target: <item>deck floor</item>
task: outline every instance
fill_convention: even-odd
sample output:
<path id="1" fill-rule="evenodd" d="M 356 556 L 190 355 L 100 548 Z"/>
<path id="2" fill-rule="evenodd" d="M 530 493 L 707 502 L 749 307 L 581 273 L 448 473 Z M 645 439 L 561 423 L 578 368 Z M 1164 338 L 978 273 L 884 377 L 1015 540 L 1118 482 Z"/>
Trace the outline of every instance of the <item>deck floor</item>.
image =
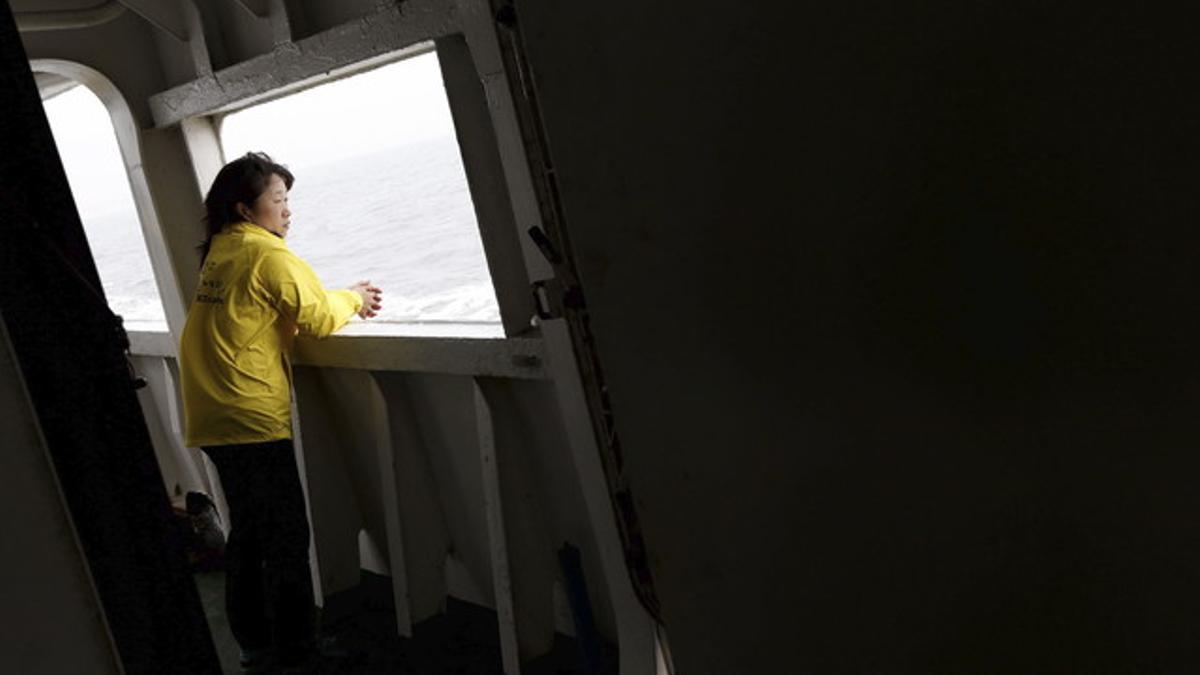
<path id="1" fill-rule="evenodd" d="M 365 674 L 432 675 L 502 675 L 496 614 L 493 610 L 450 598 L 446 613 L 415 625 L 413 639 L 400 638 L 396 633 L 389 578 L 363 571 L 360 585 L 327 598 L 320 619 L 322 634 L 335 636 L 341 646 L 367 654 L 362 666 L 344 669 L 338 672 Z M 224 576 L 222 571 L 206 571 L 193 574 L 225 675 L 239 675 L 237 646 L 230 632 L 224 609 Z M 573 675 L 585 673 L 575 641 L 559 634 L 552 653 L 522 665 L 522 675 Z M 603 673 L 615 673 L 615 669 L 605 669 Z"/>

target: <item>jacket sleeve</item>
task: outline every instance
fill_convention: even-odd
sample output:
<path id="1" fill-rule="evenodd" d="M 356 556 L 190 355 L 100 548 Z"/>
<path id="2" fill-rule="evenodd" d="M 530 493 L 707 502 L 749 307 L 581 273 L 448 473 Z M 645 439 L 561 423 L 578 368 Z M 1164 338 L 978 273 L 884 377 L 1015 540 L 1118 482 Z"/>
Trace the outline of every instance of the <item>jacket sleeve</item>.
<path id="1" fill-rule="evenodd" d="M 259 281 L 270 303 L 287 319 L 295 323 L 301 334 L 320 338 L 330 335 L 345 325 L 354 314 L 362 309 L 362 297 L 350 290 L 326 290 L 309 265 L 290 251 L 281 249 L 268 252 L 264 257 L 259 267 Z"/>

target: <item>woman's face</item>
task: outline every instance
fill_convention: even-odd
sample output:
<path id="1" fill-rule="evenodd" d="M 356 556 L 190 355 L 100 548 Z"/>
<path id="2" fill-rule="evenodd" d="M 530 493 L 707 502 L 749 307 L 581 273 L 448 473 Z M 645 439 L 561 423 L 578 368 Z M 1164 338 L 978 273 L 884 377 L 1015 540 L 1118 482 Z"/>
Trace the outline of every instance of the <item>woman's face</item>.
<path id="1" fill-rule="evenodd" d="M 272 174 L 266 189 L 255 202 L 252 209 L 246 209 L 245 205 L 238 208 L 243 211 L 242 215 L 252 222 L 281 238 L 285 237 L 290 226 L 291 213 L 288 204 L 288 191 L 284 181 L 278 174 Z"/>

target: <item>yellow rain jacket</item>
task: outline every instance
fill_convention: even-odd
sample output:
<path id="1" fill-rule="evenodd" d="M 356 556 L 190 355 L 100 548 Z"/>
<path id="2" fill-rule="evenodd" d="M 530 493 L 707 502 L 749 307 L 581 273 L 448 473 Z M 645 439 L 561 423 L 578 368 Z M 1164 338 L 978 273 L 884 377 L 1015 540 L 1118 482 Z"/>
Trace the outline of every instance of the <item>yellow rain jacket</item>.
<path id="1" fill-rule="evenodd" d="M 292 437 L 290 411 L 290 369 L 288 355 L 297 332 L 322 338 L 341 328 L 363 306 L 361 297 L 352 290 L 326 290 L 308 264 L 290 251 L 282 239 L 251 223 L 237 223 L 214 236 L 202 270 L 197 292 L 191 305 L 181 339 L 179 359 L 185 426 L 185 444 L 191 447 L 259 442 Z"/>

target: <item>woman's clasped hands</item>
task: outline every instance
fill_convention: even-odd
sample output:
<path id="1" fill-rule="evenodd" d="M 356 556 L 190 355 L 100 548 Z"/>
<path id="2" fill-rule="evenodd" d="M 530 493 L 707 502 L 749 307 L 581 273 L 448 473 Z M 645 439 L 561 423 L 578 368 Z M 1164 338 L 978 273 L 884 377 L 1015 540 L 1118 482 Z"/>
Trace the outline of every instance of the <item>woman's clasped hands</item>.
<path id="1" fill-rule="evenodd" d="M 358 316 L 364 319 L 375 317 L 382 306 L 382 289 L 373 285 L 367 279 L 356 283 L 348 289 L 359 294 L 363 299 L 362 309 L 358 312 Z"/>

